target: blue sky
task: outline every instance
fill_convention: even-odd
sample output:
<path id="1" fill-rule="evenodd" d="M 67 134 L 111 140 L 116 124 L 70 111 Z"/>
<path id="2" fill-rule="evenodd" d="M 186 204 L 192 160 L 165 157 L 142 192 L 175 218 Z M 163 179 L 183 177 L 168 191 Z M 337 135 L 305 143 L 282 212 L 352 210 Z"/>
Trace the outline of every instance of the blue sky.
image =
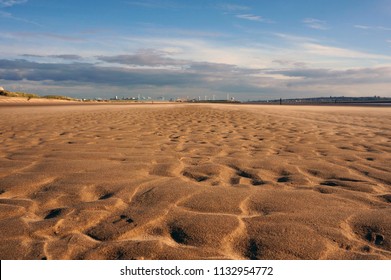
<path id="1" fill-rule="evenodd" d="M 31 0 L 0 0 L 0 85 L 10 90 L 34 92 L 41 94 L 62 94 L 83 98 L 123 96 L 178 97 L 205 97 L 226 98 L 227 94 L 241 100 L 249 100 L 318 96 L 391 96 L 391 0 L 273 0 L 222 1 L 130 0 L 112 1 L 94 0 L 77 1 Z"/>

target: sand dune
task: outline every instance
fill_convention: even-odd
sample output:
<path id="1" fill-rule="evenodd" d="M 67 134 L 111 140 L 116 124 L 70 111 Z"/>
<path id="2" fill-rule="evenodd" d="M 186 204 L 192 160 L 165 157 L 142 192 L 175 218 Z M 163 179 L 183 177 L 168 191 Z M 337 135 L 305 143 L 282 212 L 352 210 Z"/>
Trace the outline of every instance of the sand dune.
<path id="1" fill-rule="evenodd" d="M 243 105 L 155 105 L 49 106 L 1 106 L 0 112 L 0 259 L 391 259 L 391 108 L 257 106 Z"/>
<path id="2" fill-rule="evenodd" d="M 76 101 L 72 101 L 57 99 L 37 98 L 31 98 L 31 99 L 24 97 L 11 97 L 0 95 L 0 106 L 9 105 L 30 105 L 28 106 L 34 105 L 38 105 L 63 104 L 77 104 L 81 102 Z"/>

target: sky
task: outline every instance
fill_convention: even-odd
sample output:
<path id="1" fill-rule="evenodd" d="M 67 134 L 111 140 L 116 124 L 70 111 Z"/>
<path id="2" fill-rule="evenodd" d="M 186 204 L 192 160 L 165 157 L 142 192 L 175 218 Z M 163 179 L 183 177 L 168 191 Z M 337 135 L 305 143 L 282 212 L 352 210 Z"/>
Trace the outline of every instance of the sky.
<path id="1" fill-rule="evenodd" d="M 241 101 L 330 96 L 378 96 L 391 97 L 391 0 L 251 0 L 237 1 L 117 0 L 66 0 L 0 0 L 0 86 L 13 91 L 33 92 L 42 95 L 58 94 L 81 98 L 98 98 L 123 97 L 178 98 L 225 99 L 229 96 Z"/>

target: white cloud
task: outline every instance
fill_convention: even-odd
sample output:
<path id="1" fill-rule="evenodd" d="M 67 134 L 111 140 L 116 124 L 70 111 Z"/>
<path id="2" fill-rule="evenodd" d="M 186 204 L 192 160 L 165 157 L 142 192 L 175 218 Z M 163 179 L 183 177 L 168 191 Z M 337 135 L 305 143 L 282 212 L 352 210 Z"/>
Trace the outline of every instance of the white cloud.
<path id="1" fill-rule="evenodd" d="M 307 37 L 294 35 L 290 34 L 282 33 L 274 33 L 272 34 L 278 37 L 287 41 L 295 43 L 306 42 L 317 42 L 320 41 L 316 39 L 311 37 Z"/>
<path id="2" fill-rule="evenodd" d="M 10 7 L 15 5 L 22 4 L 27 2 L 27 0 L 0 0 L 0 6 L 3 7 Z"/>
<path id="3" fill-rule="evenodd" d="M 329 28 L 326 22 L 326 21 L 321 20 L 312 18 L 307 18 L 303 20 L 303 23 L 308 27 L 313 29 L 322 30 L 328 30 Z"/>
<path id="4" fill-rule="evenodd" d="M 0 10 L 0 18 L 3 18 L 16 21 L 23 22 L 30 24 L 32 24 L 38 26 L 42 26 L 42 25 L 34 21 L 29 20 L 24 18 L 17 17 L 10 13 L 3 10 Z M 10 7 L 21 4 L 25 3 L 29 0 L 0 0 L 0 8 L 5 8 Z"/>
<path id="5" fill-rule="evenodd" d="M 252 21 L 264 22 L 266 20 L 264 19 L 260 16 L 251 14 L 240 14 L 235 16 L 238 18 Z"/>
<path id="6" fill-rule="evenodd" d="M 149 33 L 153 35 L 164 36 L 164 35 L 171 36 L 175 36 L 198 37 L 225 37 L 230 36 L 225 33 L 219 32 L 214 32 L 213 30 L 207 31 L 209 30 L 194 29 L 175 27 L 166 27 L 158 25 L 150 24 L 146 24 L 144 25 L 140 25 L 140 26 L 143 30 L 144 31 Z"/>
<path id="7" fill-rule="evenodd" d="M 42 27 L 42 25 L 36 22 L 23 18 L 13 16 L 11 13 L 5 12 L 0 10 L 0 18 L 3 18 L 18 21 L 26 23 L 31 24 Z"/>
<path id="8" fill-rule="evenodd" d="M 386 31 L 391 31 L 391 28 L 389 27 L 379 26 L 375 26 L 359 25 L 354 25 L 355 28 L 365 30 L 369 30 Z"/>
<path id="9" fill-rule="evenodd" d="M 238 14 L 234 16 L 237 18 L 252 21 L 268 23 L 276 23 L 273 20 L 267 19 L 261 16 L 252 14 Z"/>
<path id="10" fill-rule="evenodd" d="M 5 18 L 12 18 L 13 17 L 11 13 L 5 12 L 0 10 L 0 17 Z"/>
<path id="11" fill-rule="evenodd" d="M 263 54 L 263 51 L 258 48 L 253 48 L 241 46 L 227 45 L 217 42 L 209 40 L 182 38 L 146 37 L 125 37 L 123 42 L 125 45 L 132 46 L 125 50 L 132 53 L 145 46 L 150 46 L 161 51 L 173 48 L 178 51 L 175 54 L 175 58 L 179 59 L 217 63 L 231 64 L 240 66 L 255 67 L 265 66 L 265 61 L 267 61 L 268 54 Z M 112 54 L 110 50 L 107 53 Z M 116 43 L 118 48 L 118 40 Z"/>
<path id="12" fill-rule="evenodd" d="M 350 58 L 373 59 L 382 59 L 391 60 L 391 56 L 375 54 L 363 52 L 358 51 L 349 49 L 334 47 L 325 45 L 310 43 L 306 43 L 302 45 L 306 51 L 310 53 L 322 56 L 335 57 L 346 58 Z"/>
<path id="13" fill-rule="evenodd" d="M 366 30 L 371 29 L 371 27 L 370 26 L 360 25 L 354 25 L 355 28 Z"/>
<path id="14" fill-rule="evenodd" d="M 225 14 L 233 15 L 237 18 L 245 20 L 254 21 L 259 22 L 274 23 L 272 20 L 266 19 L 259 15 L 257 15 L 247 12 L 252 9 L 250 7 L 241 5 L 231 4 L 222 4 L 218 6 L 219 8 L 225 11 Z"/>
<path id="15" fill-rule="evenodd" d="M 319 39 L 308 37 L 296 36 L 296 35 L 280 33 L 273 33 L 273 35 L 280 39 L 279 45 L 282 46 L 280 50 L 274 53 L 273 60 L 290 60 L 299 61 L 305 63 L 310 67 L 316 67 L 338 69 L 346 69 L 356 67 L 369 67 L 387 65 L 391 63 L 391 55 L 381 53 L 377 53 L 359 50 L 353 47 L 344 48 L 332 44 L 328 44 Z"/>

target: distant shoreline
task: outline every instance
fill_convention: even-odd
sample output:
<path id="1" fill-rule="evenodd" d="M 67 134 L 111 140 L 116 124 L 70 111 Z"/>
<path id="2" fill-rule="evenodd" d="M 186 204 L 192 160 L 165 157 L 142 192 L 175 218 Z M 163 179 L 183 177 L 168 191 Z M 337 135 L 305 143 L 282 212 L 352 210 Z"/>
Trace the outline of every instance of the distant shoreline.
<path id="1" fill-rule="evenodd" d="M 270 103 L 264 102 L 266 103 L 248 102 L 244 102 L 240 104 L 257 105 L 262 105 L 283 106 L 364 106 L 383 107 L 387 107 L 391 106 L 391 102 L 383 102 L 385 103 L 379 102 L 350 102 L 330 103 L 315 103 L 317 102 L 311 103 L 302 103 L 296 102 L 298 103 L 284 103 L 280 104 L 276 103 Z"/>
<path id="2" fill-rule="evenodd" d="M 88 101 L 64 100 L 53 99 L 35 98 L 30 99 L 22 97 L 8 97 L 0 96 L 0 107 L 19 106 L 57 106 L 80 105 L 152 105 L 161 105 L 168 104 L 173 105 L 196 104 L 201 105 L 199 104 L 244 105 L 255 105 L 278 106 L 324 106 L 339 107 L 343 106 L 372 107 L 391 107 L 391 101 L 357 102 L 293 102 L 285 102 L 282 99 L 282 104 L 274 101 L 272 102 L 240 102 L 208 101 L 186 102 L 158 101 L 120 101 L 122 102 L 106 100 L 108 101 L 96 101 L 92 100 Z"/>

